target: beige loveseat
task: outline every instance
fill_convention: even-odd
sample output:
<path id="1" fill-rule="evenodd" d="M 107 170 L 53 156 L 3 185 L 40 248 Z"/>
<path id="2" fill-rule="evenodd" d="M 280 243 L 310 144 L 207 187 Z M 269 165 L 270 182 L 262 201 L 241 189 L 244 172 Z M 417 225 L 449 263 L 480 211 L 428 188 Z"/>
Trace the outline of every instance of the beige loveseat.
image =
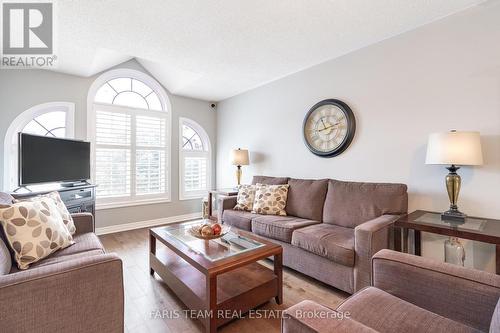
<path id="1" fill-rule="evenodd" d="M 48 257 L 32 265 L 29 269 L 20 271 L 13 261 L 1 227 L 0 228 L 0 332 L 124 332 L 124 296 L 122 262 L 120 258 L 114 254 L 107 254 L 97 236 L 93 233 L 94 227 L 93 216 L 89 213 L 72 214 L 76 228 L 75 244 L 54 253 Z M 12 203 L 12 197 L 1 192 L 0 197 L 0 205 Z"/>
<path id="2" fill-rule="evenodd" d="M 275 184 L 290 184 L 286 208 L 287 216 L 261 215 L 233 209 L 236 203 L 236 197 L 221 197 L 219 204 L 219 220 L 234 227 L 252 232 L 282 245 L 284 254 L 283 259 L 284 265 L 294 269 L 351 294 L 370 284 L 371 274 L 370 260 L 377 251 L 389 247 L 390 228 L 394 221 L 407 212 L 407 185 L 400 184 L 348 182 L 329 179 L 313 180 L 255 176 L 252 183 Z"/>

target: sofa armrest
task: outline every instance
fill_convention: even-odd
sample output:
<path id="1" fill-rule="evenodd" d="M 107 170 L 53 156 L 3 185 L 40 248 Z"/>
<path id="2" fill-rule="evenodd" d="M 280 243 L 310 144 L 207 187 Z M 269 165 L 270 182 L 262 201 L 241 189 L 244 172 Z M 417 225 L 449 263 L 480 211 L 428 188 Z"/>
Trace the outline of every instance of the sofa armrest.
<path id="1" fill-rule="evenodd" d="M 401 216 L 399 215 L 383 215 L 359 225 L 355 228 L 355 256 L 354 279 L 354 291 L 358 291 L 365 287 L 370 286 L 371 280 L 371 259 L 373 255 L 382 249 L 385 249 L 389 247 L 390 226 Z"/>
<path id="2" fill-rule="evenodd" d="M 92 214 L 90 213 L 76 213 L 71 215 L 73 219 L 76 229 L 76 234 L 81 234 L 95 231 L 94 218 Z"/>
<path id="3" fill-rule="evenodd" d="M 376 331 L 354 320 L 349 318 L 349 313 L 338 312 L 325 307 L 314 302 L 305 300 L 291 307 L 284 311 L 282 319 L 282 333 L 310 333 L 317 332 L 321 333 L 332 332 L 350 332 L 371 333 Z"/>
<path id="4" fill-rule="evenodd" d="M 220 196 L 218 199 L 218 212 L 217 216 L 219 222 L 223 222 L 223 218 L 222 220 L 224 210 L 234 208 L 237 202 L 237 196 Z"/>
<path id="5" fill-rule="evenodd" d="M 421 257 L 388 250 L 384 250 L 377 253 L 373 258 L 373 285 L 399 298 L 435 313 L 483 331 L 488 331 L 493 312 L 500 296 L 500 276 L 495 274 L 445 263 Z"/>
<path id="6" fill-rule="evenodd" d="M 8 332 L 33 332 L 37 331 L 52 332 L 68 332 L 78 330 L 89 332 L 124 332 L 124 299 L 122 261 L 115 254 L 102 254 L 34 268 L 0 277 L 0 321 L 2 325 L 2 330 Z"/>

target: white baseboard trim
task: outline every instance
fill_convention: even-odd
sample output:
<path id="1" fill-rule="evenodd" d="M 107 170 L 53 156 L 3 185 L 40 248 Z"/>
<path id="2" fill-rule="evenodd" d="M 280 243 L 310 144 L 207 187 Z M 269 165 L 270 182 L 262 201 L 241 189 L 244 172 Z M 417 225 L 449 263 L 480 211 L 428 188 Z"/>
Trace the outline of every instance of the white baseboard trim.
<path id="1" fill-rule="evenodd" d="M 153 227 L 161 225 L 179 222 L 196 219 L 200 219 L 203 213 L 199 212 L 198 213 L 194 213 L 175 216 L 168 217 L 159 219 L 149 220 L 136 222 L 109 226 L 96 228 L 96 235 L 102 235 L 120 232 L 137 229 L 144 228 Z"/>

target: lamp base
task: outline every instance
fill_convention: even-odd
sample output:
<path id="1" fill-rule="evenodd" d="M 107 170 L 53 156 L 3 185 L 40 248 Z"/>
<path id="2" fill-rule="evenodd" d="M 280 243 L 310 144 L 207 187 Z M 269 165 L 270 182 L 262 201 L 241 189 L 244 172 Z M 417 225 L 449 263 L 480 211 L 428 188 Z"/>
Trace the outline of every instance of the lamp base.
<path id="1" fill-rule="evenodd" d="M 449 221 L 456 222 L 465 223 L 465 221 L 467 217 L 467 215 L 461 212 L 457 209 L 451 209 L 441 214 L 441 220 L 445 221 Z"/>
<path id="2" fill-rule="evenodd" d="M 457 203 L 461 185 L 461 177 L 456 173 L 460 168 L 454 165 L 447 167 L 449 172 L 445 180 L 447 190 L 450 202 L 449 210 L 441 214 L 441 220 L 446 221 L 464 223 L 466 218 L 466 215 L 458 210 Z"/>
<path id="3" fill-rule="evenodd" d="M 237 165 L 236 175 L 237 181 L 237 187 L 239 188 L 241 184 L 241 179 L 242 173 L 241 166 L 239 165 Z"/>

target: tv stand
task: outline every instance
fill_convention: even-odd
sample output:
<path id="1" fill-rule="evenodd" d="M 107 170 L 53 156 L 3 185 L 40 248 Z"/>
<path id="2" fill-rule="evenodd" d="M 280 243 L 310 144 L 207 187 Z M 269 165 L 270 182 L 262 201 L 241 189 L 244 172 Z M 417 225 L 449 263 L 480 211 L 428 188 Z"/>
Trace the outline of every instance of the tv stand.
<path id="1" fill-rule="evenodd" d="M 80 181 L 76 182 L 60 183 L 61 187 L 66 188 L 70 188 L 86 186 L 90 185 L 91 184 L 86 181 Z"/>

